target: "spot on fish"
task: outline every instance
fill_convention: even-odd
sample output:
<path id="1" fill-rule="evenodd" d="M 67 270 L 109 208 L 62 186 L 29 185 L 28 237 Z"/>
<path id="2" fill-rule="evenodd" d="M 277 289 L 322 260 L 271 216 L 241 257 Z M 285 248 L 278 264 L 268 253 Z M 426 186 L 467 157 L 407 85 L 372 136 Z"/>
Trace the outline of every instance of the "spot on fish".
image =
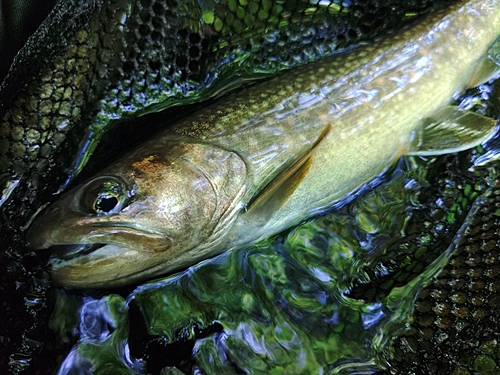
<path id="1" fill-rule="evenodd" d="M 136 162 L 132 164 L 133 168 L 141 172 L 148 174 L 154 174 L 162 171 L 166 167 L 172 164 L 169 160 L 164 158 L 160 159 L 155 155 L 151 155 L 144 158 L 140 161 Z"/>

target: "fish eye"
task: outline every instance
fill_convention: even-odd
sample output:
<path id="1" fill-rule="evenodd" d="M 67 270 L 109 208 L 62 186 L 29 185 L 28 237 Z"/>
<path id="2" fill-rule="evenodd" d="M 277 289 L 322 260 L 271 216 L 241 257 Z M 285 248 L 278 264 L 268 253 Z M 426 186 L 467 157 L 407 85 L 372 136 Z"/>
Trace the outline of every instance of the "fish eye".
<path id="1" fill-rule="evenodd" d="M 96 200 L 94 204 L 94 210 L 98 213 L 102 212 L 103 213 L 107 213 L 113 210 L 119 202 L 117 197 L 108 192 L 99 195 Z"/>
<path id="2" fill-rule="evenodd" d="M 86 186 L 83 202 L 83 206 L 87 207 L 86 211 L 99 215 L 106 215 L 119 212 L 122 208 L 128 197 L 127 190 L 125 184 L 117 179 L 112 177 L 105 178 L 98 178 Z"/>

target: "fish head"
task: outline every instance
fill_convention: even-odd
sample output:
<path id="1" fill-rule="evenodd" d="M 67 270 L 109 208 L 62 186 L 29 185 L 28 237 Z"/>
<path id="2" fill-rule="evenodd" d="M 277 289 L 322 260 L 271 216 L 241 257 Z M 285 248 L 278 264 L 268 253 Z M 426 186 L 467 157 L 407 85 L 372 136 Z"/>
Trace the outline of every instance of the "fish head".
<path id="1" fill-rule="evenodd" d="M 201 244 L 208 253 L 223 235 L 219 229 L 237 209 L 239 196 L 244 187 L 245 175 L 245 165 L 236 153 L 212 145 L 186 142 L 160 142 L 161 148 L 156 143 L 144 145 L 141 149 L 129 155 L 63 195 L 38 216 L 29 229 L 27 237 L 31 247 L 37 249 L 51 248 L 55 250 L 51 260 L 53 278 L 56 284 L 78 288 L 111 287 L 124 285 L 186 266 L 204 258 L 197 250 Z"/>

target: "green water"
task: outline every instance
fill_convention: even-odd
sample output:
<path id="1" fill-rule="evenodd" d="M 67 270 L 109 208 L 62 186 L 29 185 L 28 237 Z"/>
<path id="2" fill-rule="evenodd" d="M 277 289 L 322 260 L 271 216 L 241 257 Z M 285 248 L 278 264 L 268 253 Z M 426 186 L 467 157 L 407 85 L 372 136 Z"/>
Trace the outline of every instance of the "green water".
<path id="1" fill-rule="evenodd" d="M 402 349 L 414 350 L 410 340 L 396 341 L 407 333 L 414 320 L 413 309 L 424 309 L 416 301 L 421 290 L 434 279 L 453 254 L 455 238 L 475 202 L 484 197 L 493 182 L 484 179 L 481 171 L 467 173 L 472 154 L 465 154 L 428 160 L 409 158 L 401 162 L 358 197 L 343 207 L 304 223 L 289 232 L 253 247 L 224 254 L 178 274 L 139 286 L 134 291 L 106 294 L 76 294 L 62 290 L 52 290 L 52 296 L 56 301 L 50 324 L 60 344 L 73 348 L 61 357 L 60 374 L 115 374 L 158 373 L 155 369 L 164 367 L 162 374 L 192 373 L 197 374 L 296 374 L 375 373 L 393 365 Z M 453 374 L 495 374 L 498 370 L 496 362 L 497 344 L 492 340 L 482 343 L 475 356 L 454 359 L 458 364 Z M 484 112 L 480 89 L 469 101 L 480 112 Z M 202 14 L 204 22 L 218 27 L 218 20 L 209 12 Z M 146 337 L 145 344 L 137 338 L 137 329 Z M 165 350 L 151 349 L 157 342 L 164 346 Z M 254 3 L 240 0 L 241 6 L 252 7 Z M 177 343 L 190 343 L 180 350 Z"/>

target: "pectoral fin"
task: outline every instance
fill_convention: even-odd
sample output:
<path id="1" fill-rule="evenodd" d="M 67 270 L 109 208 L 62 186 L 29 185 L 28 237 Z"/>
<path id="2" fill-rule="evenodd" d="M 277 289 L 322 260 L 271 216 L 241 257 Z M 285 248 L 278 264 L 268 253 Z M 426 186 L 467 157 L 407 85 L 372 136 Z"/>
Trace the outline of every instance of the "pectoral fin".
<path id="1" fill-rule="evenodd" d="M 324 138 L 330 129 L 330 125 L 328 125 L 313 144 L 306 154 L 302 156 L 289 168 L 276 175 L 274 179 L 267 184 L 265 188 L 248 203 L 246 215 L 247 217 L 251 215 L 256 217 L 256 220 L 264 222 L 269 220 L 273 214 L 277 212 L 281 206 L 285 203 L 300 184 L 307 174 L 312 164 L 313 152 L 317 146 Z"/>
<path id="2" fill-rule="evenodd" d="M 268 221 L 274 213 L 278 211 L 281 206 L 286 202 L 307 174 L 312 163 L 312 156 L 309 154 L 297 163 L 285 174 L 279 176 L 279 178 L 275 179 L 257 196 L 253 199 L 247 207 L 247 211 L 246 215 L 254 215 L 259 218 L 259 221 Z"/>
<path id="3" fill-rule="evenodd" d="M 495 130 L 496 121 L 491 118 L 469 111 L 461 110 L 452 106 L 448 106 L 441 110 L 434 116 L 425 120 L 421 129 L 411 144 L 408 154 L 426 156 L 457 152 L 462 151 L 477 146 L 485 141 L 494 134 Z"/>
<path id="4" fill-rule="evenodd" d="M 482 59 L 480 64 L 474 72 L 469 81 L 467 87 L 471 88 L 479 85 L 486 82 L 491 79 L 500 74 L 500 39 L 499 37 L 488 50 L 486 57 Z"/>

